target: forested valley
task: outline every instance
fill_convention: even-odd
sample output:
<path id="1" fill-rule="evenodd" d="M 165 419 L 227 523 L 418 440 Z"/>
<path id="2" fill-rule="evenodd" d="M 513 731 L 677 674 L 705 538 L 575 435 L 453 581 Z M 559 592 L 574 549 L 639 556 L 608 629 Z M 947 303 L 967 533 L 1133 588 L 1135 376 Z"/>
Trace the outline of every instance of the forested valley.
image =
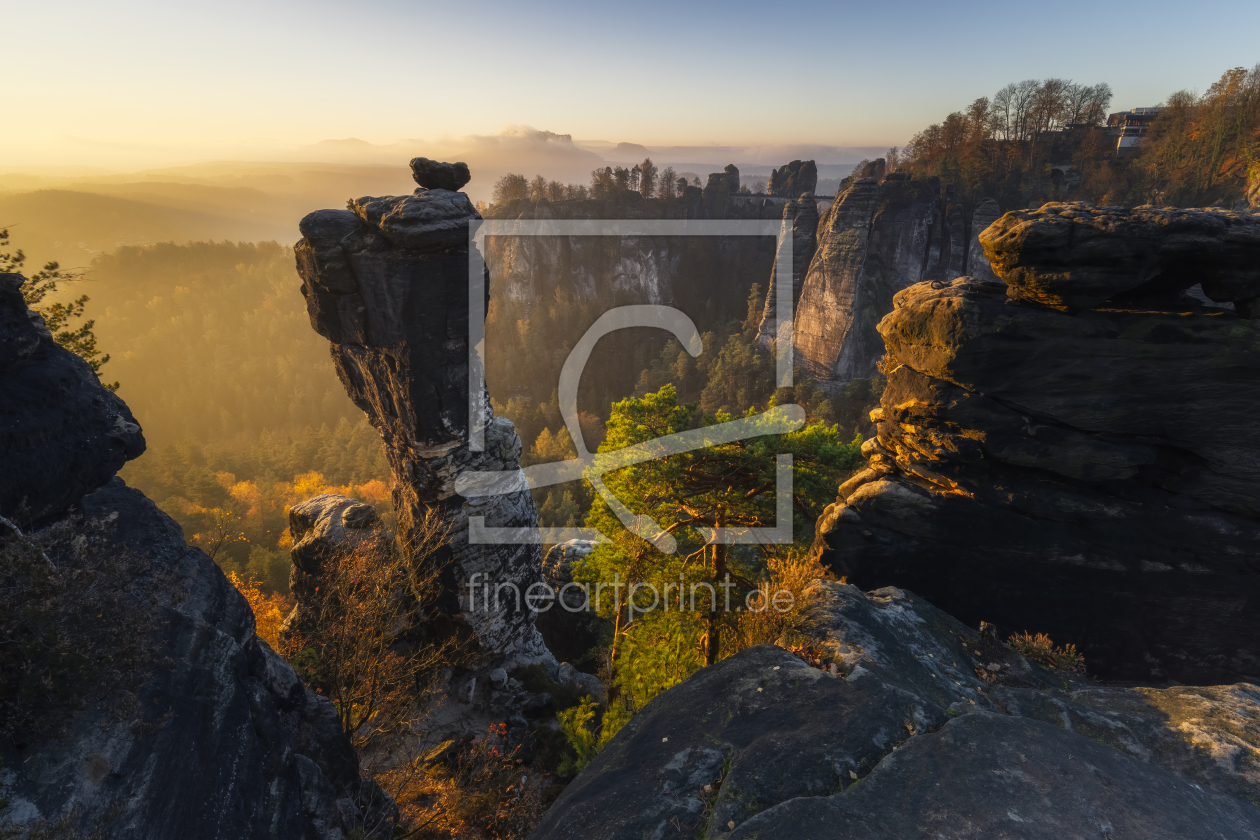
<path id="1" fill-rule="evenodd" d="M 223 568 L 254 582 L 264 594 L 288 592 L 287 509 L 295 503 L 322 492 L 342 492 L 378 506 L 389 517 L 389 473 L 376 432 L 347 397 L 329 359 L 327 343 L 312 330 L 301 298 L 291 248 L 274 243 L 200 242 L 123 248 L 97 257 L 80 278 L 62 281 L 61 296 L 87 296 L 96 342 L 109 355 L 100 375 L 117 383 L 143 427 L 149 450 L 120 473 L 181 524 L 189 541 L 205 549 Z M 675 385 L 681 401 L 738 414 L 776 402 L 803 400 L 813 419 L 839 424 L 848 441 L 879 394 L 877 383 L 857 382 L 845 394 L 830 398 L 799 379 L 794 393 L 774 393 L 771 358 L 753 343 L 763 298 L 758 286 L 731 301 L 705 301 L 712 316 L 704 324 L 705 353 L 695 360 L 675 341 L 643 331 L 608 337 L 583 378 L 583 392 L 597 394 L 583 403 L 582 424 L 588 447 L 593 450 L 602 442 L 613 401 Z M 596 305 L 581 307 L 559 296 L 531 308 L 494 298 L 488 321 L 488 377 L 496 411 L 515 421 L 528 464 L 570 457 L 576 452 L 560 417 L 555 390 L 560 365 L 596 311 Z M 535 491 L 543 525 L 572 526 L 583 524 L 592 500 L 584 481 Z"/>

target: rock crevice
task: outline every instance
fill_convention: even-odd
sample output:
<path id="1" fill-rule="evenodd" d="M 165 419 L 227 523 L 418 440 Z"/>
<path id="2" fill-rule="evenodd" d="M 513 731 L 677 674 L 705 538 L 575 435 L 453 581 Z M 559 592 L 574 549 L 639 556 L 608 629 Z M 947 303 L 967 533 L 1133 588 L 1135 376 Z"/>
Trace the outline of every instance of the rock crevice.
<path id="1" fill-rule="evenodd" d="M 882 181 L 860 177 L 838 197 L 819 221 L 816 249 L 804 278 L 794 321 L 793 340 L 796 365 L 826 388 L 835 389 L 851 379 L 873 377 L 884 349 L 877 329 L 878 320 L 892 310 L 894 294 L 920 281 L 946 282 L 970 270 L 987 270 L 987 259 L 972 246 L 976 225 L 986 224 L 998 215 L 996 203 L 986 198 L 972 212 L 943 195 L 936 180 L 906 180 L 894 173 Z"/>

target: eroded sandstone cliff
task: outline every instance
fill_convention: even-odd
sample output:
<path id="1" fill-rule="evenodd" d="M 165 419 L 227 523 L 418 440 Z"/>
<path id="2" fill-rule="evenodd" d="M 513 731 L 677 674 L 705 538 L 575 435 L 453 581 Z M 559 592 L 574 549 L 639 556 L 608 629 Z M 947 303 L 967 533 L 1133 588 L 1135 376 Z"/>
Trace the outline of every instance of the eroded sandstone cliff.
<path id="1" fill-rule="evenodd" d="M 1015 630 L 1031 629 L 1080 646 L 1097 674 L 1117 678 L 1205 683 L 1260 680 L 1260 625 L 1254 613 L 1260 590 L 1259 432 L 1253 414 L 1260 395 L 1260 326 L 1236 313 L 1171 295 L 1200 280 L 1211 297 L 1246 302 L 1260 287 L 1260 248 L 1247 219 L 1216 211 L 1175 211 L 1175 224 L 1152 226 L 1153 211 L 1052 204 L 1034 213 L 1008 214 L 980 237 L 1010 286 L 962 277 L 939 289 L 923 283 L 898 293 L 894 310 L 878 324 L 891 361 L 887 390 L 874 416 L 879 434 L 864 447 L 870 467 L 841 485 L 839 498 L 818 523 L 815 548 L 832 568 L 863 586 L 904 584 L 972 624 L 984 619 Z M 1232 247 L 1217 247 L 1227 234 Z"/>
<path id="2" fill-rule="evenodd" d="M 783 208 L 782 222 L 785 234 L 781 238 L 775 257 L 775 267 L 779 263 L 785 249 L 791 249 L 792 273 L 791 284 L 793 312 L 799 302 L 806 274 L 816 252 L 819 215 L 816 201 L 809 194 L 802 194 L 799 198 L 787 202 Z M 776 268 L 772 268 L 766 283 L 768 291 L 758 332 L 757 341 L 762 347 L 769 347 L 776 339 L 780 330 L 778 318 L 778 286 Z"/>
<path id="3" fill-rule="evenodd" d="M 767 193 L 774 196 L 794 198 L 803 194 L 812 196 L 817 186 L 817 166 L 814 160 L 795 160 L 772 171 L 767 186 Z"/>
<path id="4" fill-rule="evenodd" d="M 875 325 L 892 309 L 893 294 L 920 281 L 946 281 L 987 264 L 972 244 L 979 225 L 992 221 L 997 205 L 986 199 L 972 211 L 942 195 L 936 180 L 911 180 L 896 172 L 879 181 L 873 178 L 859 178 L 838 197 L 819 221 L 816 250 L 806 273 L 795 314 L 793 338 L 796 365 L 826 388 L 836 388 L 853 378 L 871 378 L 884 351 Z"/>
<path id="5" fill-rule="evenodd" d="M 830 838 L 1011 837 L 1053 840 L 1066 837 L 1139 837 L 1155 840 L 1260 838 L 1260 812 L 1254 793 L 1260 781 L 1260 689 L 1253 685 L 1161 689 L 1104 687 L 1078 674 L 1043 667 L 955 620 L 913 592 L 890 587 L 866 593 L 851 585 L 818 581 L 808 615 L 815 666 L 777 646 L 752 647 L 699 672 L 657 697 L 635 716 L 562 794 L 532 837 L 538 840 L 569 838 Z"/>
<path id="6" fill-rule="evenodd" d="M 303 237 L 294 250 L 313 327 L 329 340 L 337 372 L 350 395 L 381 433 L 394 479 L 394 498 L 402 544 L 406 547 L 430 508 L 438 510 L 449 526 L 449 546 L 436 559 L 445 565 L 445 598 L 441 607 L 485 654 L 529 661 L 550 657 L 534 625 L 534 612 L 515 597 L 473 599 L 478 585 L 513 585 L 520 594 L 542 579 L 539 545 L 477 543 L 470 540 L 470 517 L 481 516 L 488 528 L 537 528 L 537 511 L 518 469 L 522 447 L 510 420 L 494 417 L 483 384 L 479 396 L 484 409 L 484 449 L 472 448 L 469 402 L 469 222 L 480 218 L 465 194 L 438 186 L 454 182 L 435 176 L 431 160 L 412 167 L 420 187 L 411 196 L 357 198 L 349 210 L 321 210 L 306 216 L 299 225 Z M 522 489 L 503 495 L 466 498 L 455 491 L 457 478 L 470 471 L 515 474 Z"/>
<path id="7" fill-rule="evenodd" d="M 577 304 L 651 303 L 675 306 L 699 313 L 711 298 L 745 294 L 754 281 L 765 286 L 774 254 L 774 241 L 764 236 L 623 236 L 574 235 L 564 234 L 541 236 L 494 235 L 486 239 L 486 263 L 495 282 L 495 298 L 529 305 L 562 294 Z M 670 201 L 639 199 L 637 193 L 627 194 L 620 203 L 591 200 L 548 202 L 516 201 L 494 208 L 490 218 L 500 222 L 595 221 L 605 220 L 662 221 L 742 219 L 781 219 L 786 201 L 781 198 L 738 194 L 738 172 L 712 173 L 704 189 L 690 187 L 680 196 Z"/>
<path id="8" fill-rule="evenodd" d="M 306 689 L 286 662 L 257 637 L 250 607 L 207 555 L 185 544 L 181 528 L 150 501 L 112 475 L 127 460 L 143 452 L 142 432 L 122 401 L 102 387 L 85 362 L 55 344 L 40 318 L 25 308 L 18 275 L 3 275 L 0 282 L 0 416 L 6 466 L 0 473 L 0 564 L 0 621 L 4 636 L 0 714 L 0 833 L 34 831 L 40 836 L 99 836 L 109 838 L 303 838 L 339 840 L 357 829 L 389 833 L 394 806 L 374 784 L 359 778 L 358 760 L 330 702 Z"/>

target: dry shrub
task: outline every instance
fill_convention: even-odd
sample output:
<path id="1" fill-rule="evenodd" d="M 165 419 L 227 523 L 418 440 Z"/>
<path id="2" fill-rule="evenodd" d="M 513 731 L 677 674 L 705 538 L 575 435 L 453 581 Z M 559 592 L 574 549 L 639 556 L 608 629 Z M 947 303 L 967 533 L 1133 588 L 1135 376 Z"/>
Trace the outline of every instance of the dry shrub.
<path id="1" fill-rule="evenodd" d="M 400 829 L 406 837 L 428 840 L 519 840 L 527 837 L 536 826 L 556 792 L 555 778 L 527 765 L 521 757 L 522 745 L 510 745 L 505 724 L 496 724 L 481 738 L 445 743 L 378 776 L 377 782 L 395 791 L 395 801 L 401 813 Z"/>
<path id="2" fill-rule="evenodd" d="M 398 837 L 524 837 L 542 816 L 542 798 L 537 784 L 525 792 L 518 788 L 520 761 L 493 735 L 452 753 L 451 760 L 439 764 L 425 759 L 434 727 L 428 717 L 439 702 L 451 669 L 462 661 L 464 651 L 446 626 L 435 626 L 436 604 L 442 593 L 443 556 L 449 528 L 438 513 L 431 511 L 414 530 L 411 545 L 399 546 L 383 528 L 361 535 L 353 549 L 339 558 L 326 560 L 314 597 L 302 598 L 299 625 L 306 635 L 284 637 L 285 652 L 304 681 L 331 700 L 360 757 L 362 771 L 391 796 L 400 812 Z M 376 837 L 385 826 L 362 826 L 363 837 Z"/>
<path id="3" fill-rule="evenodd" d="M 312 603 L 303 607 L 306 635 L 283 639 L 283 650 L 305 682 L 334 702 L 343 728 L 361 753 L 391 738 L 414 730 L 417 710 L 428 705 L 443 670 L 457 661 L 458 645 L 448 634 L 433 633 L 428 626 L 430 610 L 442 593 L 440 558 L 448 527 L 433 510 L 417 526 L 412 544 L 403 546 L 388 539 L 384 529 L 359 541 L 348 554 L 327 561 Z"/>
<path id="4" fill-rule="evenodd" d="M 448 742 L 433 750 L 435 732 L 440 722 L 430 716 L 440 704 L 451 671 L 463 661 L 465 653 L 434 610 L 441 595 L 447 527 L 440 515 L 431 511 L 413 531 L 412 545 L 398 546 L 384 529 L 357 532 L 356 545 L 341 557 L 326 559 L 321 573 L 309 581 L 319 589 L 300 596 L 298 613 L 282 637 L 283 651 L 306 683 L 332 700 L 360 758 L 361 770 L 391 796 L 401 815 L 395 836 L 414 838 L 525 838 L 537 824 L 554 793 L 555 777 L 541 771 L 539 760 L 526 764 L 521 743 L 509 744 L 505 725 L 499 723 L 481 738 Z M 364 838 L 379 836 L 384 826 L 361 826 Z"/>
<path id="5" fill-rule="evenodd" d="M 143 671 L 154 662 L 158 622 L 151 592 L 135 590 L 134 582 L 146 566 L 108 542 L 105 524 L 77 520 L 63 521 L 33 535 L 25 535 L 6 519 L 0 518 L 0 736 L 15 742 L 61 734 L 77 712 L 94 703 L 107 703 L 116 722 L 129 717 L 135 708 L 137 691 Z"/>
<path id="6" fill-rule="evenodd" d="M 723 641 L 723 655 L 728 656 L 752 646 L 777 643 L 786 636 L 791 636 L 803 629 L 804 616 L 812 597 L 809 591 L 813 581 L 831 577 L 830 571 L 816 558 L 801 550 L 797 549 L 778 556 L 770 556 L 767 560 L 767 573 L 747 602 L 751 608 L 742 610 L 737 614 L 728 639 Z"/>
<path id="7" fill-rule="evenodd" d="M 256 632 L 273 650 L 281 650 L 280 629 L 285 617 L 293 607 L 293 598 L 279 593 L 265 594 L 260 585 L 253 577 L 243 578 L 234 571 L 228 571 L 227 576 L 228 580 L 247 601 L 255 618 Z"/>
<path id="8" fill-rule="evenodd" d="M 1025 632 L 1014 635 L 1007 640 L 1006 645 L 1013 650 L 1042 665 L 1076 673 L 1085 674 L 1085 660 L 1072 643 L 1058 648 L 1046 634 L 1032 635 Z"/>

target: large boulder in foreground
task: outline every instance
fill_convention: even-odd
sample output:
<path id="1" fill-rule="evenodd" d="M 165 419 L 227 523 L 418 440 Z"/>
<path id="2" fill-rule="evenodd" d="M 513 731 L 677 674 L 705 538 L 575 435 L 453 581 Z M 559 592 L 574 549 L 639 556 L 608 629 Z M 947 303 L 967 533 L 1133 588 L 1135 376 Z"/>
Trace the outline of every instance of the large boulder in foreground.
<path id="1" fill-rule="evenodd" d="M 52 521 L 85 494 L 104 484 L 129 460 L 137 457 L 146 449 L 142 431 L 123 400 L 102 387 L 86 361 L 58 346 L 39 315 L 28 310 L 19 289 L 26 279 L 17 274 L 0 274 L 0 389 L 0 450 L 3 454 L 3 467 L 0 471 L 0 516 L 14 520 L 23 528 Z"/>
<path id="2" fill-rule="evenodd" d="M 1010 298 L 1005 285 L 960 278 L 940 289 L 922 283 L 897 295 L 896 309 L 879 324 L 894 368 L 874 419 L 878 436 L 865 444 L 869 467 L 846 481 L 818 524 L 814 549 L 831 568 L 861 586 L 906 585 L 971 624 L 984 620 L 1019 630 L 1039 631 L 1081 648 L 1100 676 L 1193 683 L 1260 682 L 1260 566 L 1260 427 L 1254 418 L 1260 400 L 1260 326 L 1229 311 L 1200 307 L 1187 300 L 1174 311 L 1112 309 L 1071 313 Z"/>
<path id="3" fill-rule="evenodd" d="M 17 540 L 30 539 L 64 575 L 86 570 L 135 576 L 122 602 L 103 602 L 92 632 L 119 639 L 139 635 L 144 654 L 136 672 L 103 687 L 92 681 L 76 688 L 86 695 L 62 731 L 13 742 L 0 738 L 0 756 L 5 772 L 0 797 L 10 801 L 0 820 L 27 827 L 62 823 L 77 836 L 116 838 L 301 838 L 336 840 L 359 828 L 384 828 L 395 819 L 391 800 L 371 782 L 360 778 L 358 759 L 330 701 L 305 688 L 289 664 L 258 637 L 248 603 L 201 550 L 186 545 L 180 527 L 143 496 L 116 478 L 79 501 L 72 513 L 39 531 L 3 541 L 0 551 L 15 551 Z M 60 702 L 79 703 L 62 694 Z"/>
<path id="4" fill-rule="evenodd" d="M 1052 306 L 1092 308 L 1119 296 L 1142 302 L 1175 302 L 1180 293 L 1200 282 L 1208 299 L 1233 303 L 1250 316 L 1251 302 L 1260 297 L 1260 217 L 1216 208 L 1098 207 L 1080 203 L 1049 203 L 1038 209 L 1009 212 L 983 232 L 979 239 L 995 271 L 1008 283 L 1010 296 Z"/>
<path id="5" fill-rule="evenodd" d="M 300 838 L 340 840 L 356 830 L 391 831 L 393 804 L 374 784 L 360 777 L 357 757 L 330 701 L 307 690 L 288 663 L 258 638 L 249 604 L 203 551 L 186 545 L 180 526 L 111 473 L 144 448 L 138 428 L 122 401 L 104 389 L 83 361 L 54 343 L 38 317 L 28 312 L 9 274 L 0 283 L 0 411 L 8 461 L 1 475 L 6 499 L 25 500 L 28 506 L 0 522 L 0 796 L 0 835 L 124 838 Z M 23 511 L 38 521 L 28 529 Z"/>
<path id="6" fill-rule="evenodd" d="M 1248 799 L 1260 778 L 1260 689 L 1248 684 L 1211 690 L 1102 688 L 1085 677 L 1040 666 L 958 622 L 912 593 L 890 587 L 867 594 L 850 585 L 820 582 L 810 614 L 822 669 L 774 645 L 751 648 L 699 672 L 646 705 L 561 795 L 532 836 L 537 840 L 565 838 L 812 838 L 1061 837 L 1226 838 L 1260 838 L 1260 807 Z"/>

